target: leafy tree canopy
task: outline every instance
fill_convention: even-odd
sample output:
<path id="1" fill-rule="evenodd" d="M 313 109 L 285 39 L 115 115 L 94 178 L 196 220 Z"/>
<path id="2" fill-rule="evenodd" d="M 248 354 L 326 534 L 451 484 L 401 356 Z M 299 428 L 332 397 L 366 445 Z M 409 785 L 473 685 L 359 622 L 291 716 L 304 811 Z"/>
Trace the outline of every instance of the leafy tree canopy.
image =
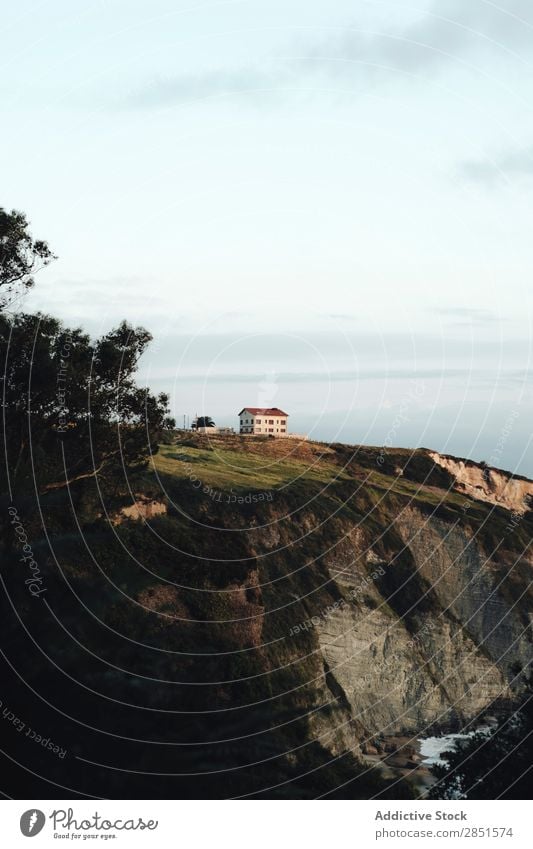
<path id="1" fill-rule="evenodd" d="M 34 239 L 28 230 L 29 226 L 26 216 L 21 212 L 14 210 L 8 212 L 0 206 L 0 308 L 4 308 L 10 304 L 20 292 L 33 286 L 35 273 L 41 268 L 47 265 L 55 258 L 48 245 L 45 241 Z"/>
<path id="2" fill-rule="evenodd" d="M 69 329 L 50 316 L 19 313 L 14 316 L 0 315 L 0 334 L 5 436 L 9 482 L 11 487 L 35 483 L 40 494 L 98 475 L 104 479 L 128 469 L 144 467 L 151 453 L 156 452 L 162 431 L 175 425 L 168 412 L 168 397 L 164 394 L 154 395 L 146 388 L 138 386 L 134 379 L 138 361 L 152 337 L 144 328 L 134 328 L 125 322 L 94 342 L 79 328 Z"/>
<path id="3" fill-rule="evenodd" d="M 209 416 L 199 416 L 193 424 L 194 429 L 200 428 L 211 427 L 215 427 L 215 423 L 213 419 Z"/>
<path id="4" fill-rule="evenodd" d="M 489 733 L 479 732 L 466 739 L 455 740 L 455 748 L 442 755 L 444 763 L 435 765 L 432 770 L 438 780 L 429 793 L 429 797 L 435 799 L 495 799 L 499 798 L 516 799 L 529 799 L 531 792 L 531 772 L 533 768 L 533 702 L 530 698 L 520 711 L 508 718 L 501 720 L 498 727 Z"/>

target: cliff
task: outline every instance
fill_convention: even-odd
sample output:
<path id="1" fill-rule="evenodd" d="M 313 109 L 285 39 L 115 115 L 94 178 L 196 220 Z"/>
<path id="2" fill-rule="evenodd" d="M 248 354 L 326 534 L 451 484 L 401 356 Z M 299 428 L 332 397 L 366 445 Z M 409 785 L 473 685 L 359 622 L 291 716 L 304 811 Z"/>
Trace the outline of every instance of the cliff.
<path id="1" fill-rule="evenodd" d="M 34 544 L 46 580 L 46 602 L 38 611 L 18 580 L 15 567 L 6 569 L 6 580 L 24 622 L 46 649 L 44 668 L 32 664 L 26 647 L 18 652 L 30 682 L 52 699 L 59 686 L 75 719 L 60 732 L 72 741 L 82 722 L 90 728 L 71 749 L 89 768 L 80 780 L 82 793 L 97 779 L 109 795 L 146 796 L 147 775 L 154 794 L 312 796 L 342 791 L 352 797 L 404 792 L 388 786 L 361 762 L 361 751 L 386 736 L 460 726 L 495 705 L 520 699 L 528 687 L 526 667 L 531 655 L 531 541 L 533 524 L 527 500 L 532 484 L 486 468 L 421 449 L 412 452 L 281 440 L 193 435 L 161 448 L 150 469 L 129 483 L 128 491 L 102 509 L 85 496 L 75 508 L 85 511 L 83 538 L 57 519 L 57 504 L 49 507 L 56 523 L 51 543 L 41 536 Z M 15 645 L 20 638 L 16 623 L 11 627 Z M 38 537 L 38 522 L 28 527 Z"/>
<path id="2" fill-rule="evenodd" d="M 454 481 L 454 487 L 459 491 L 479 500 L 485 501 L 494 505 L 499 505 L 510 511 L 522 514 L 531 508 L 533 501 L 533 482 L 526 479 L 498 469 L 491 468 L 486 465 L 433 452 L 428 452 L 430 457 L 439 465 L 450 473 Z"/>

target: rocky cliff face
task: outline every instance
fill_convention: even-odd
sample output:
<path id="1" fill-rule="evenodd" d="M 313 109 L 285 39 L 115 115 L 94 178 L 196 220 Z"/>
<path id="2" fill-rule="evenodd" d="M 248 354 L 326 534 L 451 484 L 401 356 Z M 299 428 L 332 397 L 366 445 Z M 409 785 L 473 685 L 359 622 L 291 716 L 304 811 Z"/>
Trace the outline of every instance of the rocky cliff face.
<path id="1" fill-rule="evenodd" d="M 336 704 L 335 720 L 326 723 L 320 713 L 313 717 L 313 727 L 319 730 L 334 753 L 349 745 L 356 752 L 361 742 L 374 736 L 404 733 L 427 733 L 428 729 L 456 728 L 481 715 L 493 702 L 513 699 L 526 686 L 522 673 L 531 658 L 531 624 L 526 602 L 528 576 L 533 570 L 532 557 L 520 557 L 519 564 L 509 553 L 491 557 L 472 529 L 438 518 L 407 504 L 379 529 L 354 528 L 352 522 L 336 521 L 334 537 L 328 527 L 328 553 L 319 561 L 328 574 L 323 588 L 303 603 L 309 614 L 293 624 L 289 633 L 296 642 L 303 631 L 312 636 L 325 671 L 318 687 L 324 704 Z M 514 565 L 524 577 L 524 583 L 510 593 L 507 579 Z M 386 547 L 379 538 L 388 535 Z"/>
<path id="2" fill-rule="evenodd" d="M 499 564 L 491 563 L 470 532 L 409 507 L 394 518 L 393 526 L 405 547 L 401 554 L 410 561 L 407 568 L 394 561 L 394 557 L 377 567 L 371 556 L 371 549 L 360 540 L 347 537 L 340 552 L 327 559 L 329 571 L 348 601 L 318 622 L 317 629 L 320 649 L 329 668 L 345 694 L 351 713 L 371 732 L 390 734 L 404 731 L 415 732 L 434 726 L 456 725 L 481 713 L 492 701 L 510 697 L 515 686 L 513 668 L 526 666 L 531 650 L 530 630 L 501 590 Z M 389 584 L 388 576 L 396 569 L 401 574 Z M 402 598 L 404 592 L 409 598 L 406 604 Z"/>
<path id="3" fill-rule="evenodd" d="M 470 461 L 456 458 L 436 452 L 428 452 L 430 457 L 450 474 L 454 481 L 454 486 L 460 491 L 475 499 L 501 506 L 508 510 L 522 514 L 531 508 L 533 501 L 533 483 L 519 476 Z"/>

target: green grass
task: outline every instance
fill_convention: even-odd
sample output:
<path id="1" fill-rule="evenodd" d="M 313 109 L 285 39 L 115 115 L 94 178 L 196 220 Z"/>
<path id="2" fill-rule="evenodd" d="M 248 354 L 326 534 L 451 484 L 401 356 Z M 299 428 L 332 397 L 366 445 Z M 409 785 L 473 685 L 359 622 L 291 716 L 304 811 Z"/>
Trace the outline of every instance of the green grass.
<path id="1" fill-rule="evenodd" d="M 448 521 L 455 521 L 479 534 L 478 538 L 490 552 L 498 543 L 507 549 L 527 545 L 532 523 L 525 518 L 511 535 L 508 531 L 509 513 L 503 509 L 466 496 L 453 487 L 453 479 L 435 464 L 423 448 L 413 452 L 396 448 L 387 454 L 385 464 L 381 469 L 376 463 L 380 450 L 367 447 L 338 445 L 327 447 L 311 442 L 301 444 L 261 438 L 203 438 L 192 434 L 171 445 L 162 445 L 152 462 L 152 469 L 144 479 L 157 487 L 156 474 L 170 496 L 187 491 L 190 497 L 205 500 L 207 494 L 232 492 L 236 496 L 252 493 L 273 493 L 278 508 L 299 509 L 310 501 L 315 516 L 336 514 L 339 518 L 355 518 L 371 529 L 388 526 L 398 511 L 409 505 Z M 398 474 L 398 468 L 404 468 L 404 475 Z"/>
<path id="2" fill-rule="evenodd" d="M 289 487 L 299 481 L 325 485 L 330 483 L 337 477 L 343 480 L 350 480 L 350 474 L 341 471 L 334 462 L 323 460 L 312 462 L 290 457 L 283 458 L 268 456 L 266 449 L 264 455 L 244 450 L 227 449 L 219 446 L 212 448 L 196 447 L 188 443 L 184 445 L 161 446 L 159 453 L 153 458 L 153 465 L 157 474 L 166 475 L 192 483 L 198 480 L 205 486 L 218 490 L 240 492 L 273 490 L 282 487 Z"/>

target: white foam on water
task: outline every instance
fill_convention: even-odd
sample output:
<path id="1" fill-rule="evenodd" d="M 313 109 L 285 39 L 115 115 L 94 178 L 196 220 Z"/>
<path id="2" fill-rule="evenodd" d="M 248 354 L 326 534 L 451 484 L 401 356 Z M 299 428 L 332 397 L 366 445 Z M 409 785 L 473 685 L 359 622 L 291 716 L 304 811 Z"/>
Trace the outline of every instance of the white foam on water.
<path id="1" fill-rule="evenodd" d="M 446 751 L 454 748 L 454 743 L 456 740 L 467 739 L 477 733 L 490 731 L 491 729 L 487 727 L 482 727 L 467 733 L 458 733 L 432 737 L 420 738 L 420 753 L 422 757 L 422 763 L 428 767 L 437 763 L 446 763 L 440 756 Z"/>

